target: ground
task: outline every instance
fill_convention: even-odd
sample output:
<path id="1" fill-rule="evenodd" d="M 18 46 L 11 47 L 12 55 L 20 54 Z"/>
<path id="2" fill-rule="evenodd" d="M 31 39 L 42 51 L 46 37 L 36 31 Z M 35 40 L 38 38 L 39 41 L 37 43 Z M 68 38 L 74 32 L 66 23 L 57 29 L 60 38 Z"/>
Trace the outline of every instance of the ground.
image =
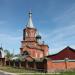
<path id="1" fill-rule="evenodd" d="M 46 73 L 43 73 L 35 71 L 30 70 L 26 70 L 23 68 L 20 69 L 6 66 L 0 66 L 0 75 L 32 75 L 30 74 L 35 75 L 75 75 L 75 71 L 69 72 L 71 71 L 67 72 L 57 73 L 48 73 L 50 74 Z"/>
<path id="2" fill-rule="evenodd" d="M 2 72 L 0 72 L 0 75 L 12 75 L 10 74 L 5 74 Z"/>

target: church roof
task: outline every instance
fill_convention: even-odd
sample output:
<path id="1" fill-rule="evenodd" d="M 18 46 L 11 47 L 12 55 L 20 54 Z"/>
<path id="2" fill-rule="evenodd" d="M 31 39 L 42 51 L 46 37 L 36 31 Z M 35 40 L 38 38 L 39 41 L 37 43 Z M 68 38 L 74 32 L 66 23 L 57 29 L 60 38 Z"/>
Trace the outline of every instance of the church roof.
<path id="1" fill-rule="evenodd" d="M 34 28 L 32 20 L 32 13 L 33 12 L 29 11 L 29 17 L 28 22 L 26 26 L 29 28 Z"/>
<path id="2" fill-rule="evenodd" d="M 75 59 L 75 49 L 72 48 L 68 46 L 67 47 L 60 51 L 59 53 L 47 56 L 47 57 L 52 59 L 55 60 L 64 60 L 65 58 L 74 59 Z"/>

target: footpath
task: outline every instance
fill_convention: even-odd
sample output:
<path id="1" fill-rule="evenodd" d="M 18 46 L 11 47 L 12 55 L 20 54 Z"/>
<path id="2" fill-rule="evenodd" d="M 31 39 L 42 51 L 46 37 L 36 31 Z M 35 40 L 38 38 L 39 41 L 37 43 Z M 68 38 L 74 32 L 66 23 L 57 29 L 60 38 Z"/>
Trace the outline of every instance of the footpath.
<path id="1" fill-rule="evenodd" d="M 0 74 L 1 73 L 0 75 L 3 74 L 4 75 L 18 75 L 14 73 L 7 72 L 0 70 Z"/>

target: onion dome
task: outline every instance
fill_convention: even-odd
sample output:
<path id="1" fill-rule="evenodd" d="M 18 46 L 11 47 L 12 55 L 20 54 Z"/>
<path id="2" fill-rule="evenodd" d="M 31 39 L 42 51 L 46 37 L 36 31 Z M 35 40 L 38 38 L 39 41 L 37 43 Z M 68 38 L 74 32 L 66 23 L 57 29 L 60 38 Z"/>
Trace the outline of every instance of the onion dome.
<path id="1" fill-rule="evenodd" d="M 37 34 L 36 39 L 41 39 L 41 37 L 42 36 L 38 35 Z"/>
<path id="2" fill-rule="evenodd" d="M 38 31 L 36 34 L 36 39 L 41 39 L 41 35 L 39 35 Z"/>

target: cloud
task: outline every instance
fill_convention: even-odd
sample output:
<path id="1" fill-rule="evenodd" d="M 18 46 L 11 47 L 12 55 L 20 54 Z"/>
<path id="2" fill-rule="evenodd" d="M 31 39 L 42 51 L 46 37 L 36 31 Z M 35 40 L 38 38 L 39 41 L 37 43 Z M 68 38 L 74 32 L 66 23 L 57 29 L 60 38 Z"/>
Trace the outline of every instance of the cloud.
<path id="1" fill-rule="evenodd" d="M 16 53 L 19 53 L 20 43 L 20 42 L 22 38 L 22 37 L 19 36 L 17 37 L 6 34 L 0 34 L 0 43 L 4 44 L 3 45 L 3 48 L 6 49 L 7 49 L 11 52 L 13 52 L 13 49 L 16 49 L 14 50 L 16 55 Z"/>
<path id="2" fill-rule="evenodd" d="M 43 36 L 43 40 L 46 41 L 47 44 L 49 45 L 50 53 L 56 53 L 63 49 L 64 47 L 69 46 L 73 46 L 74 49 L 75 47 L 75 40 L 74 42 L 75 36 L 75 25 L 68 25 L 70 26 L 66 26 L 62 28 L 58 28 L 53 31 L 54 32 L 49 31 L 51 32 L 44 34 L 43 32 L 42 38 Z"/>
<path id="3" fill-rule="evenodd" d="M 65 21 L 69 19 L 72 19 L 74 17 L 75 13 L 75 3 L 73 4 L 71 5 L 73 6 L 69 6 L 69 8 L 62 12 L 60 13 L 62 14 L 58 14 L 56 17 L 55 16 L 53 20 L 56 22 L 59 21 L 60 22 Z"/>
<path id="4" fill-rule="evenodd" d="M 64 11 L 60 12 L 60 14 L 56 14 L 58 15 L 53 17 L 53 19 L 52 17 L 54 24 L 55 22 L 56 28 L 53 29 L 55 30 L 51 30 L 46 34 L 47 36 L 45 39 L 49 46 L 50 52 L 50 53 L 54 53 L 53 54 L 58 52 L 64 48 L 64 47 L 69 46 L 75 48 L 75 43 L 74 38 L 75 40 L 75 2 L 73 5 L 68 7 L 69 8 Z"/>
<path id="5" fill-rule="evenodd" d="M 50 34 L 50 38 L 51 36 L 56 36 L 54 38 L 56 38 L 57 37 L 59 39 L 60 37 L 64 37 L 64 36 L 71 36 L 75 34 L 75 25 L 69 25 L 69 26 L 66 26 L 62 28 L 58 28 L 54 30 L 53 32 Z M 59 38 L 58 37 L 59 37 Z"/>
<path id="6" fill-rule="evenodd" d="M 20 40 L 21 37 L 16 37 L 6 34 L 0 34 L 0 39 L 4 39 L 8 41 L 12 40 L 11 41 L 13 42 L 13 40 Z M 7 40 L 8 39 L 10 40 Z"/>

